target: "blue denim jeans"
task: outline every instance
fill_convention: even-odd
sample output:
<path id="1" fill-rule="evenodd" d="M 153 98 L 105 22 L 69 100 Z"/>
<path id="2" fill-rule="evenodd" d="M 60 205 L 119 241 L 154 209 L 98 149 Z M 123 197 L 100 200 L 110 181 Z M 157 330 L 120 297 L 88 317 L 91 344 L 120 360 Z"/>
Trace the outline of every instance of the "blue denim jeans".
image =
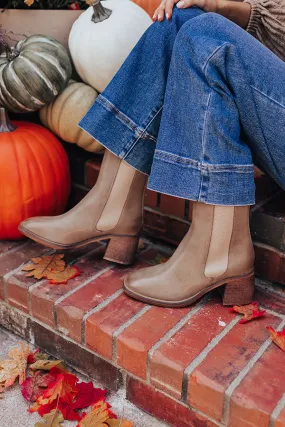
<path id="1" fill-rule="evenodd" d="M 78 125 L 99 141 L 108 149 L 140 171 L 150 175 L 148 188 L 162 193 L 211 204 L 226 205 L 247 205 L 255 203 L 254 163 L 258 165 L 277 181 L 285 189 L 285 63 L 244 30 L 225 18 L 213 13 L 205 13 L 197 8 L 182 10 L 175 8 L 172 20 L 154 23 L 142 37 L 114 78 Z"/>

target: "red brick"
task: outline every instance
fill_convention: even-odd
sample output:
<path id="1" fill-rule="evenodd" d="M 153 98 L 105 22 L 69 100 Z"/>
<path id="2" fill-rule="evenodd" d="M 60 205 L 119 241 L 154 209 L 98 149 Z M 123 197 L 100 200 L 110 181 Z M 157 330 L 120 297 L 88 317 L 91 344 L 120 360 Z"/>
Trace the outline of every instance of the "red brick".
<path id="1" fill-rule="evenodd" d="M 98 178 L 101 166 L 102 159 L 101 155 L 100 157 L 98 156 L 93 159 L 86 162 L 85 165 L 85 186 L 89 188 L 92 188 L 95 184 Z"/>
<path id="2" fill-rule="evenodd" d="M 31 277 L 27 277 L 25 272 L 18 271 L 7 279 L 7 289 L 8 299 L 10 304 L 25 312 L 29 312 L 29 304 L 28 300 L 30 287 L 37 283 L 39 281 Z M 87 247 L 69 251 L 65 254 L 65 261 L 69 263 L 74 261 L 88 251 L 90 251 L 100 247 L 98 243 L 88 245 Z M 42 246 L 42 253 L 38 253 L 37 255 L 40 255 L 48 250 Z"/>
<path id="3" fill-rule="evenodd" d="M 275 427 L 285 427 L 285 408 L 284 408 L 279 415 L 275 423 Z"/>
<path id="4" fill-rule="evenodd" d="M 283 296 L 278 294 L 274 292 L 270 292 L 270 290 L 266 290 L 259 287 L 256 287 L 255 298 L 260 304 L 264 308 L 272 310 L 283 315 L 285 315 L 285 291 Z M 271 286 L 274 287 L 274 285 Z"/>
<path id="5" fill-rule="evenodd" d="M 86 320 L 86 345 L 97 353 L 108 359 L 112 359 L 113 347 L 113 336 L 115 331 L 126 322 L 129 320 L 142 309 L 145 305 L 138 301 L 129 298 L 126 294 L 122 294 L 106 306 L 106 307 L 95 313 L 90 315 Z"/>
<path id="6" fill-rule="evenodd" d="M 224 395 L 227 388 L 243 369 L 258 350 L 268 337 L 268 333 L 265 327 L 269 324 L 275 326 L 280 323 L 280 319 L 268 314 L 266 316 L 255 321 L 250 322 L 246 324 L 236 324 L 208 355 L 200 365 L 190 374 L 188 386 L 188 403 L 192 406 L 217 420 L 221 420 L 223 415 Z"/>
<path id="7" fill-rule="evenodd" d="M 128 377 L 127 380 L 127 399 L 135 405 L 158 419 L 163 421 L 175 427 L 216 427 L 216 424 L 196 412 L 172 399 L 164 394 L 161 393 L 154 388 L 136 379 Z"/>
<path id="8" fill-rule="evenodd" d="M 219 319 L 227 324 L 233 319 L 234 314 L 230 313 L 229 309 L 221 305 L 220 297 L 212 297 L 214 298 L 210 301 L 195 314 L 190 319 L 176 334 L 158 348 L 154 354 L 150 363 L 151 381 L 154 385 L 179 399 L 181 398 L 183 376 L 185 368 L 194 360 L 216 335 L 223 331 L 224 327 L 219 324 Z"/>
<path id="9" fill-rule="evenodd" d="M 142 378 L 146 379 L 147 369 L 147 363 L 148 351 L 179 321 L 188 313 L 190 309 L 168 309 L 157 307 L 152 307 L 151 309 L 134 322 L 119 335 L 117 339 L 117 363 L 128 371 Z"/>
<path id="10" fill-rule="evenodd" d="M 255 272 L 260 276 L 270 281 L 277 282 L 285 284 L 285 254 L 275 249 L 260 243 L 255 243 Z"/>
<path id="11" fill-rule="evenodd" d="M 94 308 L 107 298 L 119 290 L 122 286 L 125 275 L 129 273 L 132 269 L 136 269 L 142 267 L 141 263 L 137 262 L 133 268 L 114 267 L 112 270 L 107 271 L 84 286 L 60 302 L 56 307 L 57 326 L 59 330 L 80 343 L 82 340 L 82 324 L 84 315 Z M 104 261 L 102 264 L 102 269 L 107 266 L 111 264 Z"/>
<path id="12" fill-rule="evenodd" d="M 231 399 L 230 406 L 230 427 L 250 427 L 254 426 L 261 427 L 268 427 L 270 423 L 270 418 L 271 414 L 285 392 L 285 355 L 276 345 L 272 344 L 257 362 L 234 392 Z"/>
<path id="13" fill-rule="evenodd" d="M 158 193 L 148 189 L 146 189 L 144 202 L 146 206 L 153 208 L 157 208 L 158 204 Z"/>
<path id="14" fill-rule="evenodd" d="M 172 215 L 179 217 L 184 218 L 185 206 L 185 201 L 184 199 L 162 194 L 161 196 L 160 205 L 160 209 L 162 213 Z"/>
<path id="15" fill-rule="evenodd" d="M 25 242 L 21 241 L 0 241 L 0 255 L 2 255 L 12 249 L 15 249 L 18 245 L 18 247 Z"/>
<path id="16" fill-rule="evenodd" d="M 1 254 L 0 261 L 0 299 L 5 300 L 5 275 L 20 267 L 21 265 L 26 263 L 33 257 L 39 256 L 48 251 L 43 246 L 33 242 L 29 241 L 29 242 L 23 245 L 19 246 L 16 250 L 8 251 L 2 255 Z"/>
<path id="17" fill-rule="evenodd" d="M 144 214 L 144 232 L 157 239 L 161 239 L 175 245 L 179 244 L 189 229 L 189 223 L 181 219 L 181 220 L 166 215 L 162 215 L 160 212 L 153 210 L 149 208 L 146 208 Z"/>
<path id="18" fill-rule="evenodd" d="M 50 285 L 46 283 L 41 284 L 32 290 L 30 296 L 33 316 L 38 319 L 51 326 L 54 326 L 54 304 L 58 299 L 77 287 L 106 267 L 107 263 L 102 260 L 103 251 L 100 248 L 98 251 L 79 260 L 76 265 L 82 273 L 81 275 L 71 280 L 67 284 L 59 285 Z"/>

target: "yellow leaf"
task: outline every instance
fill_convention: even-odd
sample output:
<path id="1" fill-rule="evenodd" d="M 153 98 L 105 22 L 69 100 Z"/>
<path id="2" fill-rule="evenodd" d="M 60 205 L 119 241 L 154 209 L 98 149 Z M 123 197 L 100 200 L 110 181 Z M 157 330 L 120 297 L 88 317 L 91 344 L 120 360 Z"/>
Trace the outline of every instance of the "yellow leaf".
<path id="1" fill-rule="evenodd" d="M 39 360 L 34 363 L 30 365 L 30 369 L 33 370 L 49 370 L 54 367 L 62 363 L 62 361 L 58 360 L 51 360 L 53 361 L 45 360 Z"/>
<path id="2" fill-rule="evenodd" d="M 65 268 L 65 261 L 63 260 L 64 254 L 54 254 L 52 255 L 47 255 L 42 257 L 34 258 L 32 260 L 33 264 L 26 265 L 22 269 L 22 271 L 28 271 L 27 277 L 34 277 L 38 279 L 46 278 L 48 274 L 54 271 L 58 272 L 59 271 L 63 271 Z"/>
<path id="3" fill-rule="evenodd" d="M 8 354 L 10 358 L 5 360 L 0 361 L 0 383 L 4 383 L 5 387 L 6 388 L 14 384 L 15 380 L 19 377 L 19 383 L 22 384 L 26 378 L 27 359 L 30 353 L 29 347 L 25 344 L 21 343 L 19 347 L 14 348 L 10 350 Z"/>
<path id="4" fill-rule="evenodd" d="M 64 419 L 61 412 L 57 410 L 53 410 L 48 414 L 44 415 L 43 418 L 46 421 L 44 422 L 37 422 L 35 425 L 35 427 L 62 427 L 62 424 L 61 424 L 64 420 Z"/>

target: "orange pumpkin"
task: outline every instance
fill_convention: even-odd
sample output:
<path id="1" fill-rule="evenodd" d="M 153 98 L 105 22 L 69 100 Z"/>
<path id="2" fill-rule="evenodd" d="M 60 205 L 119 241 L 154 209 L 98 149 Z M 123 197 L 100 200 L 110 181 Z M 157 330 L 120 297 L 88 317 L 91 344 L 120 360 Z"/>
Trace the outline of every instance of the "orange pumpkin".
<path id="1" fill-rule="evenodd" d="M 133 0 L 135 3 L 141 7 L 152 17 L 155 11 L 162 1 L 160 0 Z"/>
<path id="2" fill-rule="evenodd" d="M 36 124 L 25 122 L 10 123 L 4 108 L 0 108 L 0 210 L 0 240 L 7 239 L 17 239 L 22 237 L 18 230 L 18 226 L 22 220 L 33 216 L 56 215 L 63 213 L 67 204 L 70 188 L 70 176 L 68 158 L 58 139 L 48 130 Z"/>

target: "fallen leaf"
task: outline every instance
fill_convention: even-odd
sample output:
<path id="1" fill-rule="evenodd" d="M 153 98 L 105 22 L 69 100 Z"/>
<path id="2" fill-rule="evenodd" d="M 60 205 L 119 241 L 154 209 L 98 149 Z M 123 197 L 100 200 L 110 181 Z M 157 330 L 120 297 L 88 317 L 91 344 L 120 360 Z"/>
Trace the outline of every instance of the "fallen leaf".
<path id="1" fill-rule="evenodd" d="M 52 284 L 66 284 L 69 280 L 74 278 L 80 275 L 81 273 L 77 267 L 75 266 L 68 265 L 63 271 L 56 271 L 54 270 L 48 273 L 46 277 L 49 279 L 49 283 Z"/>
<path id="2" fill-rule="evenodd" d="M 32 353 L 28 356 L 27 362 L 29 365 L 34 363 L 38 360 L 47 360 L 49 356 L 47 354 L 41 353 L 40 354 L 40 350 L 39 349 Z"/>
<path id="3" fill-rule="evenodd" d="M 30 369 L 33 370 L 45 370 L 49 371 L 50 370 L 54 367 L 61 364 L 63 362 L 60 360 L 37 360 L 36 362 L 30 365 Z"/>
<path id="4" fill-rule="evenodd" d="M 230 309 L 230 311 L 235 312 L 241 314 L 243 314 L 243 318 L 238 322 L 241 324 L 245 323 L 253 319 L 264 316 L 266 314 L 266 310 L 260 311 L 258 302 L 251 302 L 253 303 L 247 305 L 241 306 L 235 306 Z"/>
<path id="5" fill-rule="evenodd" d="M 85 414 L 77 426 L 78 427 L 108 427 L 108 423 L 107 425 L 106 422 L 110 417 L 109 405 L 103 400 L 101 400 L 101 401 L 94 405 L 89 413 Z"/>
<path id="6" fill-rule="evenodd" d="M 121 419 L 110 419 L 106 420 L 107 427 L 133 427 L 133 423 L 127 420 Z"/>
<path id="7" fill-rule="evenodd" d="M 57 271 L 59 272 L 65 270 L 65 261 L 63 260 L 64 254 L 54 254 L 52 255 L 47 255 L 40 257 L 36 258 L 32 258 L 33 264 L 29 264 L 23 267 L 21 271 L 28 271 L 27 277 L 34 277 L 37 279 L 41 279 L 46 278 L 49 273 L 53 271 Z"/>
<path id="8" fill-rule="evenodd" d="M 62 427 L 62 424 L 61 424 L 64 420 L 64 419 L 60 411 L 56 410 L 52 410 L 49 414 L 44 415 L 43 419 L 44 417 L 45 422 L 37 422 L 35 425 L 35 427 Z"/>
<path id="9" fill-rule="evenodd" d="M 27 359 L 30 353 L 30 349 L 26 344 L 20 343 L 20 346 L 12 349 L 10 351 L 8 354 L 10 358 L 5 360 L 0 361 L 0 383 L 4 383 L 5 388 L 6 388 L 14 384 L 15 380 L 19 377 L 19 383 L 21 384 L 25 381 L 26 377 Z"/>
<path id="10" fill-rule="evenodd" d="M 30 412 L 38 412 L 41 405 L 42 406 L 50 405 L 56 400 L 61 399 L 61 401 L 71 404 L 78 392 L 76 386 L 78 380 L 76 376 L 70 373 L 62 372 L 57 375 L 57 376 L 55 381 L 49 385 L 49 386 L 44 392 L 37 400 L 34 406 L 30 410 Z M 51 370 L 52 375 L 54 371 Z M 52 369 L 58 369 L 57 368 Z"/>
<path id="11" fill-rule="evenodd" d="M 100 389 L 98 388 L 94 388 L 92 382 L 87 383 L 83 382 L 77 384 L 78 393 L 76 397 L 76 399 L 72 404 L 72 408 L 75 409 L 82 409 L 90 406 L 102 400 L 104 400 L 105 396 L 106 396 L 107 390 Z"/>
<path id="12" fill-rule="evenodd" d="M 285 327 L 282 331 L 278 331 L 274 330 L 274 328 L 270 326 L 268 326 L 267 329 L 270 333 L 270 337 L 273 342 L 285 352 Z"/>
<path id="13" fill-rule="evenodd" d="M 51 373 L 45 373 L 41 371 L 38 371 L 32 376 L 28 378 L 23 382 L 21 391 L 24 398 L 26 400 L 29 402 L 35 402 L 43 393 L 48 386 L 55 381 L 55 376 L 50 374 Z"/>

